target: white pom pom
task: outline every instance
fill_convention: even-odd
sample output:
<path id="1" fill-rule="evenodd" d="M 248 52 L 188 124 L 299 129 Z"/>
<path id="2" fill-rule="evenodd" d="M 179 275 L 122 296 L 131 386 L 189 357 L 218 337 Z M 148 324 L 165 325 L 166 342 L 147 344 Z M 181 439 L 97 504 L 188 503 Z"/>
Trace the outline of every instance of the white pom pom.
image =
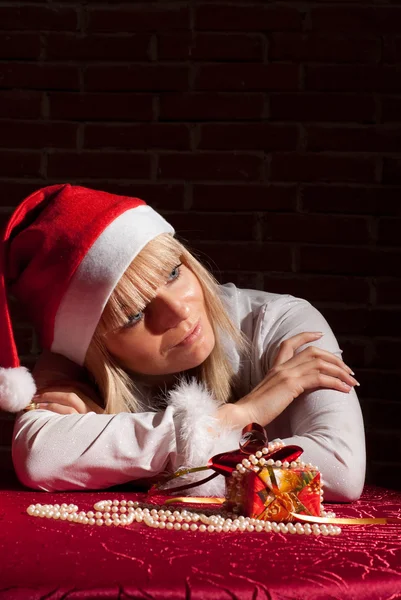
<path id="1" fill-rule="evenodd" d="M 36 386 L 33 377 L 26 367 L 18 367 L 16 368 L 0 368 L 0 409 L 11 412 L 17 412 L 24 409 L 31 401 L 36 392 Z"/>

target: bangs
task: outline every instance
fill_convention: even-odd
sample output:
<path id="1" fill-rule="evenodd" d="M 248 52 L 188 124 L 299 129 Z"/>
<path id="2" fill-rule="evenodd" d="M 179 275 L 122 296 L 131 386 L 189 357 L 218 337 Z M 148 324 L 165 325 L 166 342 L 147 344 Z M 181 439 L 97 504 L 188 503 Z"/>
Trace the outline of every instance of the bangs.
<path id="1" fill-rule="evenodd" d="M 180 263 L 183 249 L 180 243 L 169 234 L 161 234 L 149 242 L 135 258 L 122 276 L 107 303 L 98 326 L 99 334 L 104 334 L 113 330 L 120 328 L 127 323 L 129 317 L 143 311 L 156 295 L 158 288 L 166 283 L 173 269 Z"/>

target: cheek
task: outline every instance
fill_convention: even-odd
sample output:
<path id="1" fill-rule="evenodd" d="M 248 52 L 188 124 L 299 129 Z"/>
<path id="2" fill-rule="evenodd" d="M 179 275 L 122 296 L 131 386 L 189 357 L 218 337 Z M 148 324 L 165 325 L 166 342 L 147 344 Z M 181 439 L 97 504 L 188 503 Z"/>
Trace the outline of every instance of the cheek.
<path id="1" fill-rule="evenodd" d="M 149 335 L 145 332 L 141 335 L 133 335 L 130 340 L 129 337 L 116 345 L 116 351 L 118 356 L 125 362 L 130 365 L 146 363 L 149 364 L 149 360 L 155 360 L 159 354 L 160 339 L 159 341 L 153 336 Z"/>

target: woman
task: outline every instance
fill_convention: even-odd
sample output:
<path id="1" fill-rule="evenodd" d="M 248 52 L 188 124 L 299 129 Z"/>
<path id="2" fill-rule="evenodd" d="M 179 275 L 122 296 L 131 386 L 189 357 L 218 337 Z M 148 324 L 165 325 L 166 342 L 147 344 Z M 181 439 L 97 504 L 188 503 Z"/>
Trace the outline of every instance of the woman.
<path id="1" fill-rule="evenodd" d="M 325 319 L 308 302 L 291 296 L 237 289 L 234 285 L 218 286 L 209 274 L 174 237 L 171 226 L 141 201 L 69 185 L 41 189 L 24 201 L 11 219 L 5 234 L 5 270 L 11 290 L 27 307 L 46 351 L 34 371 L 40 394 L 16 420 L 13 444 L 13 461 L 20 480 L 26 485 L 47 491 L 83 488 L 99 489 L 134 480 L 149 479 L 182 466 L 201 466 L 213 454 L 237 447 L 240 429 L 253 420 L 265 426 L 269 438 L 281 437 L 304 448 L 303 459 L 317 464 L 324 475 L 326 499 L 349 501 L 360 497 L 365 471 L 363 422 L 354 386 L 358 385 L 350 368 L 341 360 L 341 351 Z M 18 365 L 11 335 L 10 349 L 2 364 L 6 367 Z M 213 484 L 202 493 L 220 493 Z"/>

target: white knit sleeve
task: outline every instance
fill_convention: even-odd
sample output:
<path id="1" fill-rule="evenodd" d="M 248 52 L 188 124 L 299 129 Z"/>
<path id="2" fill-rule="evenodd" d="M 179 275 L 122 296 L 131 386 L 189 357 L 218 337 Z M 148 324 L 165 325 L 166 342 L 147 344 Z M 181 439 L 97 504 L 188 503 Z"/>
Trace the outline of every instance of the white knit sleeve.
<path id="1" fill-rule="evenodd" d="M 19 414 L 15 424 L 12 451 L 15 470 L 21 482 L 29 487 L 46 491 L 81 489 L 101 489 L 135 480 L 154 477 L 166 470 L 173 471 L 182 466 L 204 466 L 210 457 L 217 453 L 233 449 L 238 446 L 239 432 L 222 427 L 216 417 L 218 405 L 205 389 L 193 382 L 183 384 L 171 392 L 168 406 L 163 412 L 123 413 L 112 415 L 90 413 L 84 414 L 59 415 L 46 410 L 36 410 Z M 215 495 L 224 491 L 224 482 L 220 482 L 216 488 L 204 488 L 202 493 Z"/>
<path id="2" fill-rule="evenodd" d="M 268 427 L 269 437 L 284 437 L 287 444 L 296 444 L 302 447 L 304 451 L 302 458 L 305 462 L 311 462 L 319 467 L 324 481 L 325 499 L 332 501 L 351 501 L 359 498 L 364 485 L 366 462 L 363 419 L 357 395 L 353 389 L 350 393 L 344 393 L 331 389 L 317 389 L 305 393 L 293 401 L 282 414 Z M 324 336 L 312 344 L 333 353 L 341 358 L 342 352 L 330 327 L 322 314 L 307 301 L 287 296 L 281 300 L 273 315 L 266 311 L 265 321 L 269 320 L 269 327 L 265 327 L 262 341 L 263 351 L 261 361 L 264 373 L 271 367 L 281 342 L 298 333 L 308 331 L 322 331 Z M 300 352 L 310 344 L 306 344 L 297 351 Z"/>

